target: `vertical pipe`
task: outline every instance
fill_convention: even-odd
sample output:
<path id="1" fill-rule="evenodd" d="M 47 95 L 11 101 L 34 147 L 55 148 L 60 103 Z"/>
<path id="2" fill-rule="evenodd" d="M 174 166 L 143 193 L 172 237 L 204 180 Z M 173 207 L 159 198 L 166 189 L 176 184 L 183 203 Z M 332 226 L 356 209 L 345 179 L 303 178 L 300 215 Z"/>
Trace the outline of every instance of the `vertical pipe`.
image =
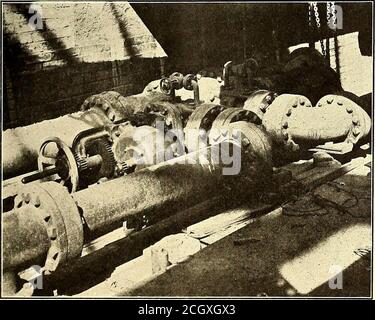
<path id="1" fill-rule="evenodd" d="M 339 82 L 341 87 L 341 72 L 339 48 L 338 40 L 336 32 L 334 34 L 334 41 L 335 59 L 335 63 L 336 67 L 335 69 L 339 77 Z"/>
<path id="2" fill-rule="evenodd" d="M 326 58 L 328 66 L 332 65 L 330 63 L 330 39 L 329 34 L 325 40 L 326 44 Z"/>
<path id="3" fill-rule="evenodd" d="M 165 63 L 166 62 L 164 57 L 163 57 L 159 59 L 160 67 L 160 77 L 163 78 L 166 76 Z"/>

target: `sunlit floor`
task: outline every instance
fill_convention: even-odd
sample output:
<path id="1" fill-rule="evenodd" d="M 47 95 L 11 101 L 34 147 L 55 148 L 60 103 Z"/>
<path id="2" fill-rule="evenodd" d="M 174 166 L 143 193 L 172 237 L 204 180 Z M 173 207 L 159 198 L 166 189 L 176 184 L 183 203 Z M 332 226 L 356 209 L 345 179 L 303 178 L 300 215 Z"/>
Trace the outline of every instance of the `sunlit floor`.
<path id="1" fill-rule="evenodd" d="M 81 296 L 267 296 L 346 296 L 367 297 L 370 293 L 371 212 L 371 181 L 369 166 L 361 166 L 345 175 L 316 189 L 310 193 L 259 220 L 243 225 L 241 229 L 210 245 L 194 249 L 196 253 L 187 260 L 168 269 L 163 274 L 153 275 L 149 252 L 116 268 L 108 279 L 81 293 Z M 239 245 L 237 240 L 249 238 L 258 240 Z M 324 202 L 312 203 L 311 196 L 317 197 Z"/>

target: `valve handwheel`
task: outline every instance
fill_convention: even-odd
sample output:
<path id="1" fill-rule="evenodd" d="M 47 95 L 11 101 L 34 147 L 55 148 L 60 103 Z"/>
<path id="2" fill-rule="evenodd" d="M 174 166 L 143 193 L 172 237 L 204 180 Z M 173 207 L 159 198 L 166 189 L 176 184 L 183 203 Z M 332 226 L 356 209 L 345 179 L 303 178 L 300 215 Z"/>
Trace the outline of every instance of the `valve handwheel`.
<path id="1" fill-rule="evenodd" d="M 40 179 L 54 174 L 58 174 L 61 179 L 60 183 L 68 188 L 71 193 L 77 191 L 79 184 L 79 172 L 77 164 L 74 156 L 70 148 L 60 139 L 56 137 L 52 137 L 45 140 L 41 146 L 39 151 L 38 160 L 38 166 Z M 52 145 L 50 144 L 55 144 L 58 150 L 55 155 L 46 155 L 47 146 Z"/>
<path id="2" fill-rule="evenodd" d="M 193 90 L 194 88 L 192 82 L 193 81 L 197 81 L 197 79 L 196 75 L 191 74 L 187 74 L 183 79 L 183 87 L 187 90 Z"/>
<path id="3" fill-rule="evenodd" d="M 167 78 L 162 78 L 160 81 L 160 88 L 163 93 L 167 95 L 170 95 L 172 92 L 172 85 L 169 79 Z"/>

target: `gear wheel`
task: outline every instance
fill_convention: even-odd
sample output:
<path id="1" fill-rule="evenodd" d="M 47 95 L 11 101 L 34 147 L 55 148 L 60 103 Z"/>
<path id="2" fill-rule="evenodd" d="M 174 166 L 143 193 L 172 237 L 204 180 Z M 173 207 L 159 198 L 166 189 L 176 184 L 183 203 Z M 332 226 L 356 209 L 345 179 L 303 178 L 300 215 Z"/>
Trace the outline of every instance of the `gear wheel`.
<path id="1" fill-rule="evenodd" d="M 79 171 L 84 171 L 88 169 L 88 164 L 87 160 L 83 158 L 79 155 L 76 152 L 74 155 Z"/>
<path id="2" fill-rule="evenodd" d="M 109 178 L 114 176 L 115 171 L 117 163 L 115 159 L 113 151 L 112 152 L 112 147 L 108 140 L 102 138 L 95 140 L 87 146 L 87 153 L 90 155 L 100 155 L 102 158 L 102 164 L 96 175 L 97 180 L 103 177 Z"/>

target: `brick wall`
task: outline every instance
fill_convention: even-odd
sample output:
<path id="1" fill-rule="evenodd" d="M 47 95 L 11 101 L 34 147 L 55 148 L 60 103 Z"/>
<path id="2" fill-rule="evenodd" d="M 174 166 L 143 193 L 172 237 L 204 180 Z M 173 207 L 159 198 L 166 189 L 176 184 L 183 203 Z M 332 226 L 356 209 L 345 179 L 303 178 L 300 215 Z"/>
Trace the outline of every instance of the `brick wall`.
<path id="1" fill-rule="evenodd" d="M 146 84 L 160 76 L 160 57 L 165 57 L 165 53 L 153 36 L 128 3 L 113 4 L 105 3 L 42 3 L 36 8 L 42 19 L 42 29 L 34 29 L 29 24 L 35 13 L 27 4 L 3 4 L 4 56 L 4 128 L 20 126 L 55 117 L 78 110 L 85 98 L 93 94 L 108 90 L 115 90 L 126 96 L 141 92 Z"/>

